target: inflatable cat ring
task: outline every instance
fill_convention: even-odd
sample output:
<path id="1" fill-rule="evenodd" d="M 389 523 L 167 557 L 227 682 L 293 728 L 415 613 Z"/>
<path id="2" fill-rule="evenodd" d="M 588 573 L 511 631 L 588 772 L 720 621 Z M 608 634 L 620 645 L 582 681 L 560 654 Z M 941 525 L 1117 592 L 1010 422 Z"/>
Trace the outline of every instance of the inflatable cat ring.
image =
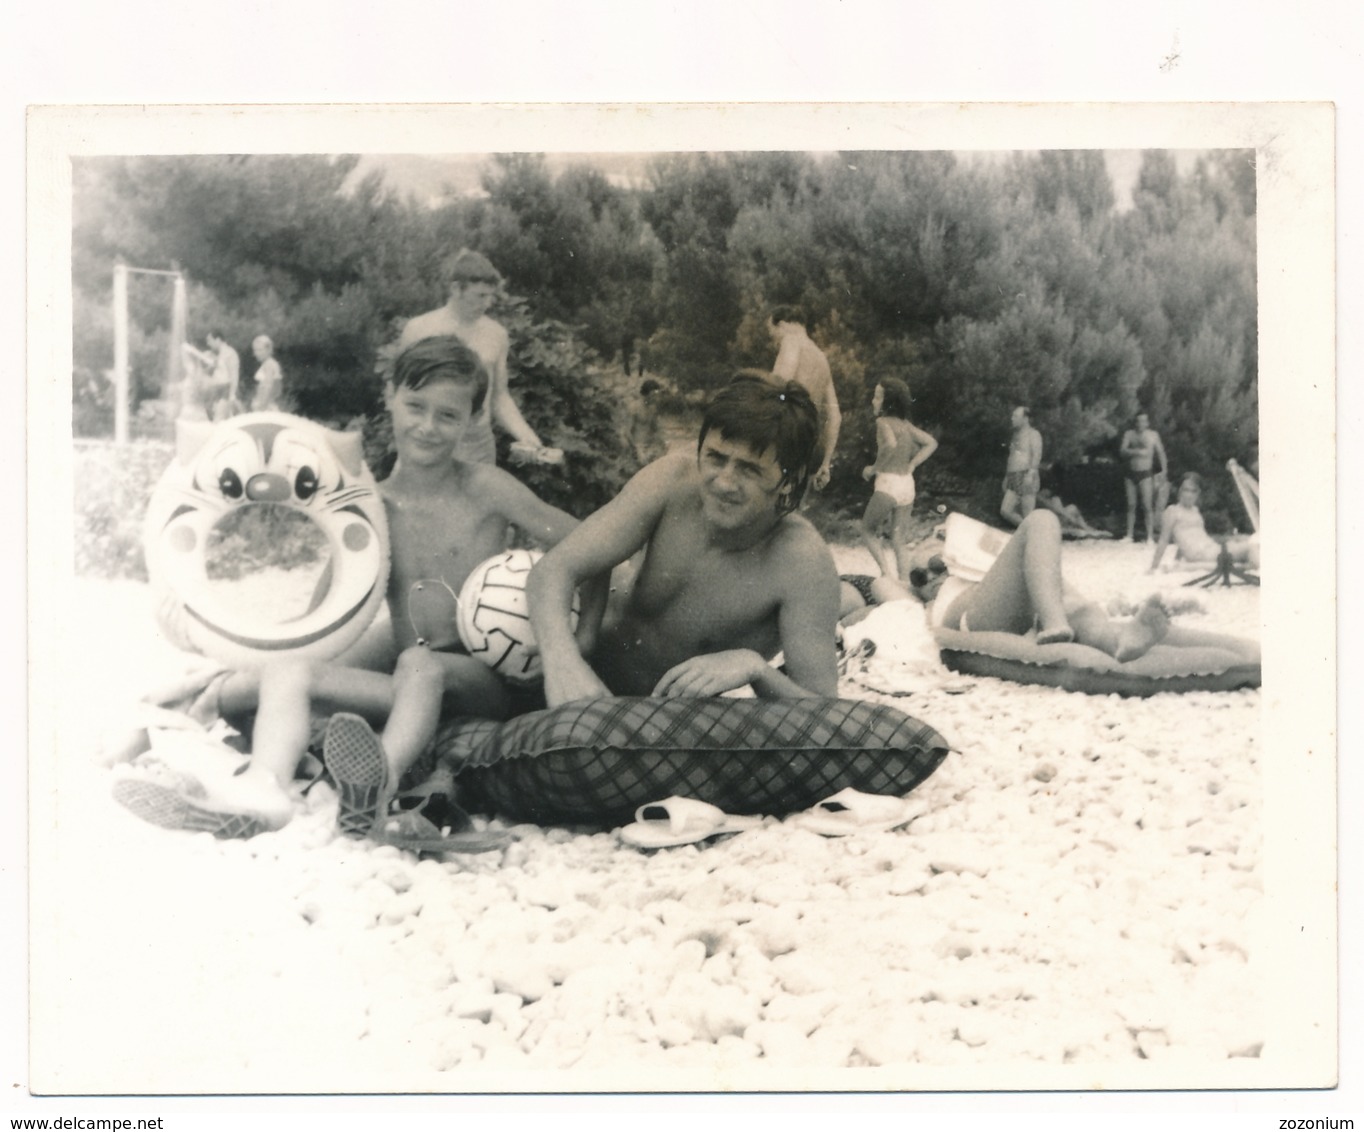
<path id="1" fill-rule="evenodd" d="M 255 667 L 273 658 L 291 656 L 334 657 L 354 643 L 369 625 L 384 600 L 388 573 L 388 539 L 384 505 L 373 477 L 363 462 L 360 435 L 338 432 L 296 416 L 269 412 L 240 415 L 219 424 L 177 421 L 176 454 L 150 498 L 144 532 L 147 563 L 162 629 L 176 645 L 238 667 Z M 209 579 L 206 554 L 214 526 L 234 509 L 264 503 L 280 504 L 299 511 L 313 521 L 326 539 L 331 556 L 304 610 L 281 617 L 217 594 Z"/>

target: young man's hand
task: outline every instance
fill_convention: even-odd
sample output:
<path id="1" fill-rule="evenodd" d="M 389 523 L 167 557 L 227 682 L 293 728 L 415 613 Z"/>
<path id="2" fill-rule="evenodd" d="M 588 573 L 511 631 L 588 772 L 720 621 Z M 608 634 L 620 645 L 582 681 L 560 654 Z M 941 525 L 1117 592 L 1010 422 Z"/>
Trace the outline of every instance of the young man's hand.
<path id="1" fill-rule="evenodd" d="M 678 697 L 683 696 L 701 697 L 714 696 L 749 685 L 767 664 L 758 653 L 749 649 L 735 649 L 693 657 L 675 666 L 665 673 L 653 690 L 653 695 Z"/>
<path id="2" fill-rule="evenodd" d="M 612 692 L 581 657 L 566 658 L 552 666 L 545 666 L 544 689 L 547 707 L 551 708 L 580 699 L 611 697 Z"/>

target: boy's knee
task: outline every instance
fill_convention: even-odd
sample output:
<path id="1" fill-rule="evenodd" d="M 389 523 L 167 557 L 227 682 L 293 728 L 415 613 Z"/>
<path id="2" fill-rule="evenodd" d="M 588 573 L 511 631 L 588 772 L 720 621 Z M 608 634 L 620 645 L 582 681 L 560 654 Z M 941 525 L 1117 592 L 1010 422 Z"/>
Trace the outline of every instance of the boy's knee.
<path id="1" fill-rule="evenodd" d="M 427 646 L 415 645 L 404 650 L 399 654 L 394 671 L 395 681 L 405 684 L 427 683 L 437 686 L 443 685 L 444 677 L 443 670 Z"/>

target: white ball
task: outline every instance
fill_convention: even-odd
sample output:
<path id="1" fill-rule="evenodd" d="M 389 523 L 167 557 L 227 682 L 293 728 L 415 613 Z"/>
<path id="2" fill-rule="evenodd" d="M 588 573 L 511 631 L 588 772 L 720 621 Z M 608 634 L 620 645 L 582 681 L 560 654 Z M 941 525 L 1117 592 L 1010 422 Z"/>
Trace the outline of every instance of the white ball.
<path id="1" fill-rule="evenodd" d="M 511 682 L 519 684 L 533 684 L 541 678 L 542 667 L 530 622 L 526 586 L 531 569 L 543 554 L 539 550 L 516 549 L 503 552 L 483 562 L 470 573 L 459 593 L 458 628 L 462 642 L 469 653 Z M 579 604 L 575 594 L 569 623 L 576 628 Z"/>

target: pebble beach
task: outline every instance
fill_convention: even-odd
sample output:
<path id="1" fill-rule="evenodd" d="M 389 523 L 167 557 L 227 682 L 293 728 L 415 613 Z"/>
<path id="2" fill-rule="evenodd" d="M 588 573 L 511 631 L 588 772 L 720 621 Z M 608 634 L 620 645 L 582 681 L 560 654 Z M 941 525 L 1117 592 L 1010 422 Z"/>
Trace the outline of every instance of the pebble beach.
<path id="1" fill-rule="evenodd" d="M 33 1031 L 34 1060 L 58 1092 L 458 1092 L 482 1088 L 669 1088 L 951 1087 L 954 1080 L 1104 1084 L 1245 1066 L 1247 1081 L 1270 1039 L 1263 1000 L 1264 870 L 1259 691 L 1104 698 L 983 678 L 902 679 L 892 649 L 850 667 L 839 694 L 890 703 L 940 730 L 954 750 L 915 794 L 925 812 L 904 829 L 827 839 L 778 820 L 714 843 L 642 853 L 607 831 L 511 825 L 516 841 L 499 852 L 428 858 L 335 835 L 335 795 L 321 783 L 284 830 L 236 842 L 147 826 L 111 801 L 112 779 L 135 770 L 97 765 L 100 729 L 176 659 L 154 633 L 147 587 L 131 582 L 77 580 L 70 612 L 86 643 L 71 677 L 90 692 L 62 723 L 53 763 L 39 773 L 34 866 L 34 985 L 43 1020 Z M 1128 609 L 1154 590 L 1196 598 L 1203 609 L 1179 615 L 1190 625 L 1257 638 L 1260 629 L 1258 588 L 1179 589 L 1191 572 L 1146 575 L 1147 547 L 1099 541 L 1065 545 L 1067 581 L 1100 602 Z M 862 549 L 834 548 L 842 572 L 870 571 Z"/>

